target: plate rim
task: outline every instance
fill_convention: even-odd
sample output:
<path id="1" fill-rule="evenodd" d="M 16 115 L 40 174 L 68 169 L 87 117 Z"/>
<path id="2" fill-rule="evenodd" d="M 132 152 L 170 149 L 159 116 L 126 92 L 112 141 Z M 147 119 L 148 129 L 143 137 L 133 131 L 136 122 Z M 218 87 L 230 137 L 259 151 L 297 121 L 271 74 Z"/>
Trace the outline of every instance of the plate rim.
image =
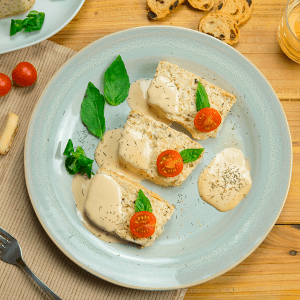
<path id="1" fill-rule="evenodd" d="M 41 224 L 48 235 L 59 249 L 70 259 L 79 266 L 90 273 L 98 277 L 107 281 L 123 287 L 145 290 L 159 291 L 166 290 L 171 290 L 191 287 L 208 281 L 224 274 L 238 265 L 255 251 L 265 239 L 273 228 L 281 213 L 286 201 L 291 183 L 293 160 L 293 155 L 292 140 L 288 122 L 282 104 L 270 83 L 268 81 L 259 69 L 254 64 L 238 51 L 234 48 L 229 46 L 218 40 L 215 40 L 226 47 L 230 47 L 236 54 L 245 60 L 259 73 L 275 96 L 280 106 L 282 115 L 284 118 L 286 126 L 289 136 L 288 135 L 290 149 L 289 176 L 285 194 L 279 210 L 272 223 L 266 232 L 257 243 L 254 247 L 251 248 L 247 254 L 242 257 L 235 263 L 223 270 L 202 280 L 178 286 L 166 287 L 146 287 L 131 285 L 126 283 L 120 282 L 96 272 L 91 269 L 77 260 L 62 247 L 56 240 L 54 236 L 52 236 L 50 232 L 42 220 L 39 214 L 31 195 L 28 183 L 27 173 L 26 158 L 28 139 L 28 135 L 29 131 L 27 130 L 24 149 L 24 161 L 26 185 L 31 202 L 35 212 Z M 127 29 L 109 34 L 94 41 L 76 53 L 63 64 L 55 73 L 45 87 L 32 112 L 28 126 L 28 129 L 32 122 L 33 116 L 43 95 L 54 78 L 58 75 L 65 65 L 70 63 L 80 54 L 88 48 L 93 47 L 94 44 L 107 38 L 119 35 L 125 32 L 133 31 L 156 28 L 160 27 L 175 30 L 190 31 L 205 36 L 206 38 L 215 39 L 200 32 L 187 28 L 176 26 L 176 27 L 168 25 L 153 25 L 151 26 L 141 26 Z"/>

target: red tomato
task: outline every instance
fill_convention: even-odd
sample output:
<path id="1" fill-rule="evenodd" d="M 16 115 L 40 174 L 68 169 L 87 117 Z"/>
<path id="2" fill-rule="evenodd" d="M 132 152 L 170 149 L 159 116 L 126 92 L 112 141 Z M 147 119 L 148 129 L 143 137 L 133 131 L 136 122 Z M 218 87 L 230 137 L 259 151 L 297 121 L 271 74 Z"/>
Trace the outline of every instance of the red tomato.
<path id="1" fill-rule="evenodd" d="M 177 151 L 173 150 L 166 150 L 159 155 L 157 159 L 157 166 L 158 172 L 162 175 L 166 177 L 174 177 L 180 174 L 183 168 L 183 161 L 181 156 Z"/>
<path id="2" fill-rule="evenodd" d="M 22 86 L 24 87 L 33 85 L 36 82 L 37 78 L 37 72 L 34 66 L 31 64 L 27 62 L 20 62 L 14 69 L 12 73 L 12 78 L 15 83 L 20 86 Z"/>
<path id="3" fill-rule="evenodd" d="M 10 78 L 6 75 L 2 73 L 0 73 L 0 96 L 5 96 L 11 89 L 11 82 Z"/>
<path id="4" fill-rule="evenodd" d="M 156 218 L 151 212 L 147 211 L 139 211 L 133 215 L 130 221 L 130 229 L 133 235 L 134 235 L 141 238 L 146 238 L 151 236 L 155 232 Z"/>
<path id="5" fill-rule="evenodd" d="M 200 131 L 203 132 L 209 132 L 215 130 L 221 123 L 221 116 L 218 111 L 213 108 L 208 107 L 200 110 L 199 111 L 195 117 L 194 122 L 195 127 Z"/>

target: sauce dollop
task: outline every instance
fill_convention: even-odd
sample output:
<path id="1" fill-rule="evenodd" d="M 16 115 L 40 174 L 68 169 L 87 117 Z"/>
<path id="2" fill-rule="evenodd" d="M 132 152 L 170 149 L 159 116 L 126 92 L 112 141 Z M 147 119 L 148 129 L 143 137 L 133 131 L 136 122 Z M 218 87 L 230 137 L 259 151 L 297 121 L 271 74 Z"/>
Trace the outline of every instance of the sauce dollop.
<path id="1" fill-rule="evenodd" d="M 227 148 L 215 156 L 211 162 L 201 173 L 198 180 L 198 188 L 200 196 L 203 200 L 210 204 L 220 211 L 224 212 L 232 209 L 237 206 L 248 193 L 252 185 L 252 181 L 250 173 L 250 165 L 240 150 L 235 148 Z"/>

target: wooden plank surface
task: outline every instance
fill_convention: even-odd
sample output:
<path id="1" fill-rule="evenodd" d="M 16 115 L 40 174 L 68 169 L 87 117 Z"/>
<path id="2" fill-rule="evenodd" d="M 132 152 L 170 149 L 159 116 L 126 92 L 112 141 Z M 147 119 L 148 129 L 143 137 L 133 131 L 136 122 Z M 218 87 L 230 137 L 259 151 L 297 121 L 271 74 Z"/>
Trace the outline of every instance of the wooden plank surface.
<path id="1" fill-rule="evenodd" d="M 242 263 L 227 273 L 206 283 L 188 289 L 185 300 L 204 299 L 300 299 L 300 100 L 300 66 L 287 58 L 280 49 L 277 40 L 277 31 L 287 0 L 253 0 L 254 8 L 250 20 L 240 28 L 241 32 L 240 42 L 234 47 L 254 64 L 268 80 L 280 99 L 287 117 L 291 133 L 293 145 L 293 171 L 290 189 L 284 208 L 274 228 L 262 244 Z M 125 29 L 142 26 L 166 25 L 183 27 L 196 30 L 200 19 L 205 13 L 195 10 L 187 2 L 177 8 L 173 13 L 163 20 L 154 22 L 149 20 L 146 13 L 146 0 L 125 0 L 121 1 L 105 0 L 86 0 L 82 8 L 72 21 L 65 28 L 49 39 L 52 41 L 75 50 L 80 50 L 94 41 L 109 34 Z M 215 1 L 217 5 L 220 1 Z"/>

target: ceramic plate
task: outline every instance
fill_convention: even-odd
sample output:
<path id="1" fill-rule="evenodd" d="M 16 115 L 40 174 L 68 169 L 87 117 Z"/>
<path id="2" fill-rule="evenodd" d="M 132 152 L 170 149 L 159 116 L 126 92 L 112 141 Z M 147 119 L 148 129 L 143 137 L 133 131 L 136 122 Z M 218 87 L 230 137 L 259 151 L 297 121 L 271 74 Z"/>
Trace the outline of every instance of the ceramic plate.
<path id="1" fill-rule="evenodd" d="M 123 286 L 154 290 L 172 289 L 190 286 L 204 282 L 224 273 L 238 264 L 254 251 L 271 230 L 283 207 L 290 184 L 292 157 L 291 140 L 287 121 L 279 100 L 265 78 L 249 61 L 233 48 L 207 35 L 188 29 L 164 26 L 152 26 L 131 29 L 110 35 L 91 44 L 69 60 L 55 75 L 45 89 L 33 114 L 27 135 L 25 153 L 25 165 L 27 185 L 34 209 L 46 231 L 60 249 L 79 266 L 104 279 Z M 91 158 L 99 140 L 88 134 L 81 122 L 79 114 L 82 99 L 89 81 L 93 82 L 103 94 L 103 76 L 106 69 L 120 53 L 124 61 L 132 84 L 138 78 L 153 78 L 158 61 L 165 59 L 201 76 L 237 96 L 237 101 L 227 117 L 216 139 L 210 139 L 200 142 L 206 149 L 204 158 L 185 183 L 180 187 L 163 188 L 147 182 L 142 183 L 176 206 L 174 214 L 165 227 L 164 233 L 150 248 L 138 249 L 134 246 L 104 243 L 86 230 L 76 215 L 76 209 L 71 190 L 72 177 L 66 172 L 62 154 L 69 138 L 77 145 L 81 145 Z M 200 199 L 197 188 L 197 180 L 201 171 L 218 152 L 229 147 L 240 148 L 251 163 L 253 184 L 250 194 L 234 209 L 225 213 L 220 212 Z M 122 127 L 130 110 L 126 102 L 116 107 L 105 105 L 106 130 Z M 98 168 L 94 162 L 94 172 Z"/>
<path id="2" fill-rule="evenodd" d="M 1 39 L 0 48 L 0 54 L 12 51 L 36 44 L 50 37 L 59 31 L 69 23 L 81 8 L 85 0 L 65 0 L 61 1 L 53 0 L 37 0 L 31 9 L 27 12 L 16 16 L 0 19 L 0 35 Z M 28 33 L 24 33 L 24 30 L 11 37 L 10 36 L 10 29 L 11 19 L 25 19 L 29 11 L 34 10 L 45 13 L 45 20 L 42 28 L 40 31 Z"/>

